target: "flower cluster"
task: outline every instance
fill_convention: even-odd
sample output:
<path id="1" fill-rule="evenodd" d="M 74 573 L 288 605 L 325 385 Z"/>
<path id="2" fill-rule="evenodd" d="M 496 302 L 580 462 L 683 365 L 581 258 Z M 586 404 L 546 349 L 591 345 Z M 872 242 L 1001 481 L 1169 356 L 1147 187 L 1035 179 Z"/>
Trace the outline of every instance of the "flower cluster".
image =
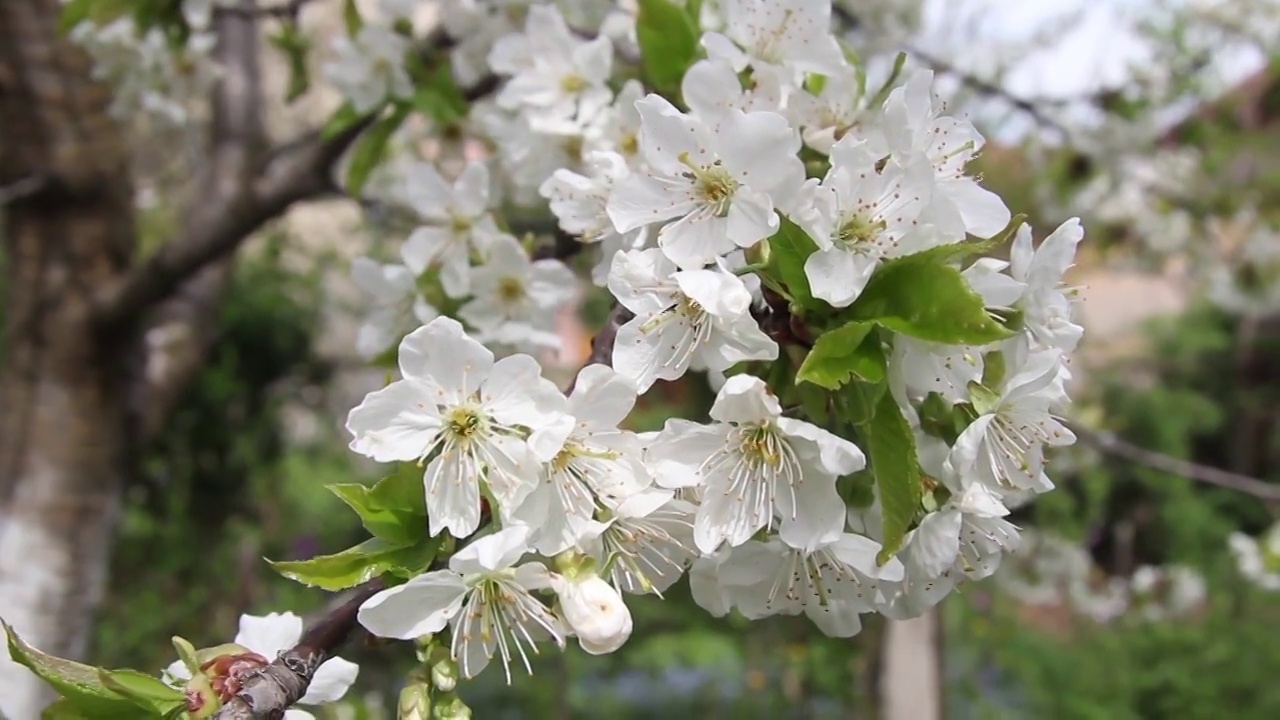
<path id="1" fill-rule="evenodd" d="M 127 118 L 142 114 L 173 126 L 180 126 L 190 120 L 192 105 L 201 100 L 217 79 L 218 71 L 211 58 L 216 38 L 209 30 L 215 0 L 187 0 L 182 5 L 183 16 L 192 32 L 184 44 L 175 45 L 160 27 L 140 28 L 131 16 L 126 15 L 101 25 L 87 20 L 77 24 L 69 31 L 70 38 L 84 49 L 94 61 L 93 77 L 112 83 L 114 90 L 110 112 L 116 117 Z"/>
<path id="2" fill-rule="evenodd" d="M 1185 617 L 1203 609 L 1207 598 L 1207 587 L 1204 577 L 1195 569 L 1185 565 L 1140 566 L 1128 577 L 1111 576 L 1095 565 L 1086 548 L 1065 538 L 1047 534 L 1024 532 L 1024 543 L 995 577 L 998 587 L 1016 600 L 1029 605 L 1066 607 L 1075 613 L 1099 623 L 1108 623 L 1123 617 L 1133 617 L 1152 622 Z"/>
<path id="3" fill-rule="evenodd" d="M 1229 548 L 1235 559 L 1240 574 L 1251 583 L 1264 590 L 1271 591 L 1280 591 L 1280 523 L 1276 523 L 1257 539 L 1242 533 L 1233 533 L 1229 538 Z"/>
<path id="4" fill-rule="evenodd" d="M 446 23 L 468 28 L 452 52 L 455 77 L 464 86 L 489 71 L 504 79 L 492 100 L 474 104 L 468 126 L 494 149 L 489 163 L 471 162 L 451 184 L 428 164 L 413 166 L 400 196 L 423 220 L 392 265 L 359 260 L 355 278 L 378 302 L 361 335 L 361 351 L 373 356 L 398 343 L 399 379 L 370 394 L 348 416 L 352 450 L 380 462 L 414 463 L 421 468 L 429 533 L 465 543 L 441 566 L 380 593 L 362 607 L 359 620 L 375 634 L 408 639 L 448 633 L 450 654 L 469 678 L 496 657 L 527 666 L 540 641 L 562 645 L 573 635 L 588 652 L 610 652 L 626 641 L 632 626 L 625 595 L 662 593 L 687 571 L 696 601 L 713 614 L 805 614 L 830 635 L 855 635 L 865 612 L 904 618 L 924 612 L 964 580 L 988 577 L 1021 539 L 1008 507 L 1054 487 L 1045 473 L 1045 451 L 1075 440 L 1054 414 L 1066 401 L 1067 365 L 1082 331 L 1072 320 L 1073 291 L 1061 283 L 1084 231 L 1072 219 L 1036 247 L 1030 227 L 1018 227 L 1010 257 L 959 264 L 973 238 L 996 237 L 1011 224 L 1008 208 L 964 170 L 983 145 L 982 135 L 936 100 L 927 70 L 873 93 L 831 30 L 829 1 L 702 3 L 700 54 L 683 73 L 679 105 L 633 81 L 611 86 L 613 67 L 636 41 L 635 17 L 624 10 L 573 14 L 555 4 L 535 4 L 520 12 L 460 1 Z M 881 272 L 927 256 L 976 312 L 959 331 L 918 326 L 919 312 L 864 329 L 882 360 L 876 411 L 902 445 L 887 455 L 875 446 L 880 428 L 833 426 L 786 405 L 767 372 L 743 371 L 789 361 L 792 350 L 760 326 L 783 293 L 795 312 L 827 319 L 861 311 Z M 575 293 L 573 274 L 558 261 L 536 260 L 506 229 L 496 207 L 546 201 L 562 231 L 601 251 L 592 276 L 627 311 L 606 364 L 584 367 L 567 395 L 546 378 L 529 351 L 559 343 L 545 320 Z M 708 424 L 673 418 L 658 432 L 639 435 L 623 428 L 639 394 L 693 370 L 721 377 Z M 813 245 L 783 285 L 772 269 L 773 238 L 801 234 Z M 877 478 L 889 475 L 899 457 L 919 504 L 890 512 Z M 851 503 L 848 488 L 866 481 L 867 497 Z"/>

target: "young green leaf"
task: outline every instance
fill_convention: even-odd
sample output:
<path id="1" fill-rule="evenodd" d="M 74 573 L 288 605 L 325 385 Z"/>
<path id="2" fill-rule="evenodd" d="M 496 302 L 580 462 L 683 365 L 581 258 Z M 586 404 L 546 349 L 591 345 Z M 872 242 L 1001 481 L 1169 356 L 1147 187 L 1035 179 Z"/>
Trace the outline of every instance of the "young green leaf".
<path id="1" fill-rule="evenodd" d="M 878 336 L 873 333 L 875 326 L 870 323 L 850 322 L 820 336 L 802 364 L 796 377 L 797 381 L 815 384 L 833 391 L 855 378 L 864 382 L 877 383 L 885 379 L 886 361 Z"/>
<path id="2" fill-rule="evenodd" d="M 103 669 L 99 673 L 100 679 L 104 685 L 118 694 L 132 701 L 140 708 L 154 712 L 158 716 L 164 716 L 178 707 L 186 707 L 186 695 L 180 690 L 170 687 L 158 678 L 133 670 L 117 670 L 111 671 Z"/>
<path id="3" fill-rule="evenodd" d="M 422 474 L 422 469 L 411 463 L 406 463 L 394 473 L 386 477 L 371 487 L 356 483 L 331 485 L 327 488 L 340 498 L 358 514 L 365 528 L 374 536 L 395 544 L 411 544 L 426 534 L 427 520 Z"/>
<path id="4" fill-rule="evenodd" d="M 388 542 L 379 538 L 373 538 L 339 553 L 315 557 L 304 561 L 269 561 L 275 570 L 288 578 L 304 584 L 332 591 L 350 588 L 387 573 L 405 576 L 420 572 L 430 565 L 439 549 L 441 538 L 423 538 L 419 541 L 408 545 Z"/>
<path id="5" fill-rule="evenodd" d="M 1012 333 L 997 322 L 986 312 L 984 301 L 968 284 L 958 269 L 941 263 L 932 258 L 913 255 L 887 262 L 875 273 L 858 299 L 840 316 L 844 319 L 876 323 L 893 331 L 928 341 L 960 345 L 983 345 L 1010 337 Z"/>
<path id="6" fill-rule="evenodd" d="M 980 238 L 936 247 L 902 258 L 919 262 L 924 261 L 946 264 L 954 261 L 967 259 L 976 255 L 988 253 L 1006 244 L 1013 236 L 1027 218 L 1026 214 L 1020 214 L 1013 217 L 1010 222 L 1003 231 L 989 238 Z"/>
<path id="7" fill-rule="evenodd" d="M 698 42 L 700 33 L 697 26 L 685 9 L 668 0 L 639 0 L 636 24 L 637 39 L 641 50 L 643 70 L 649 85 L 658 92 L 670 98 L 678 97 L 681 83 L 686 70 L 695 62 L 699 51 Z"/>
<path id="8" fill-rule="evenodd" d="M 814 298 L 804 271 L 805 262 L 811 254 L 817 250 L 817 246 L 805 231 L 783 216 L 778 232 L 768 239 L 770 248 L 768 274 L 782 283 L 791 301 L 806 309 L 822 308 L 824 304 Z"/>
<path id="9" fill-rule="evenodd" d="M 355 0 L 344 0 L 343 7 L 343 17 L 348 35 L 353 37 L 364 27 L 364 22 L 359 9 Z"/>
<path id="10" fill-rule="evenodd" d="M 268 37 L 270 43 L 284 54 L 289 68 L 289 80 L 286 92 L 286 102 L 291 102 L 307 92 L 310 83 L 308 59 L 311 43 L 309 37 L 300 32 L 295 22 L 285 22 L 279 32 Z"/>
<path id="11" fill-rule="evenodd" d="M 860 427 L 863 441 L 879 493 L 883 516 L 883 550 L 879 559 L 882 563 L 899 550 L 906 533 L 916 515 L 921 499 L 922 472 L 919 466 L 914 437 L 911 429 L 891 393 L 886 392 L 881 395 L 872 419 Z"/>
<path id="12" fill-rule="evenodd" d="M 422 70 L 425 75 L 419 82 L 411 103 L 417 111 L 441 124 L 447 125 L 459 122 L 466 117 L 469 106 L 465 97 L 454 79 L 450 64 L 446 61 L 434 63 L 434 67 Z"/>
<path id="13" fill-rule="evenodd" d="M 331 138 L 354 126 L 367 116 L 354 109 L 350 103 L 344 103 L 332 115 L 321 130 L 321 136 L 325 139 Z"/>
<path id="14" fill-rule="evenodd" d="M 397 104 L 391 114 L 379 120 L 361 136 L 353 150 L 347 172 L 347 184 L 351 195 L 358 196 L 372 171 L 380 161 L 391 137 L 410 114 L 411 106 L 407 104 Z"/>
<path id="15" fill-rule="evenodd" d="M 7 623 L 0 621 L 7 636 L 9 655 L 12 660 L 25 666 L 50 685 L 64 698 L 61 717 L 77 717 L 65 714 L 70 709 L 77 711 L 85 717 L 108 720 L 132 720 L 139 717 L 140 711 L 136 704 L 103 684 L 100 675 L 102 669 L 46 654 L 26 644 Z"/>

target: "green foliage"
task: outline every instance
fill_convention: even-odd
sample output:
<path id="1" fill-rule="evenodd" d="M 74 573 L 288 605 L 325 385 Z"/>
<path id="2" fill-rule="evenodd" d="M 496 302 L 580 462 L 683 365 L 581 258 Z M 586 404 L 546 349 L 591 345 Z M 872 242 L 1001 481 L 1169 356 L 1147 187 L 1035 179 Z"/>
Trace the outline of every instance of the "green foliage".
<path id="1" fill-rule="evenodd" d="M 413 106 L 405 103 L 393 103 L 391 112 L 376 120 L 371 127 L 362 134 L 353 148 L 348 166 L 346 178 L 348 189 L 352 195 L 359 196 L 371 172 L 383 158 L 391 137 L 411 114 Z"/>
<path id="2" fill-rule="evenodd" d="M 968 698 L 957 692 L 952 705 L 982 701 L 1004 707 L 992 709 L 981 717 L 1039 717 L 1066 720 L 1165 720 L 1215 720 L 1219 718 L 1264 718 L 1280 716 L 1280 686 L 1273 680 L 1280 671 L 1280 647 L 1273 641 L 1277 607 L 1260 596 L 1246 595 L 1243 603 L 1223 602 L 1209 609 L 1207 615 L 1176 622 L 1120 622 L 1100 627 L 1087 620 L 1076 621 L 1067 633 L 1057 633 L 1011 621 L 1011 609 L 1002 601 L 985 613 L 962 602 L 951 605 L 951 641 L 979 650 L 982 663 L 993 663 L 1000 673 L 984 672 L 983 676 L 1003 679 L 1002 693 L 976 678 L 954 685 L 952 691 L 969 687 Z"/>
<path id="3" fill-rule="evenodd" d="M 430 118 L 443 125 L 455 124 L 463 120 L 468 113 L 468 102 L 454 79 L 451 66 L 447 59 L 443 59 L 431 65 L 416 63 L 410 65 L 416 72 L 416 89 L 412 101 L 414 108 L 425 117 Z"/>
<path id="4" fill-rule="evenodd" d="M 364 22 L 358 6 L 356 0 L 343 0 L 343 19 L 348 35 L 355 37 L 363 27 Z"/>
<path id="5" fill-rule="evenodd" d="M 48 655 L 26 644 L 7 624 L 3 624 L 10 658 L 25 666 L 53 687 L 63 699 L 45 717 L 60 718 L 81 717 L 94 720 L 133 720 L 139 718 L 162 718 L 186 705 L 183 693 L 167 686 L 158 679 L 128 670 L 111 671 Z"/>
<path id="6" fill-rule="evenodd" d="M 349 483 L 330 485 L 329 489 L 355 511 L 368 531 L 376 537 L 391 543 L 411 543 L 422 537 L 427 526 L 427 519 L 422 468 L 406 462 L 395 472 L 371 487 Z"/>
<path id="7" fill-rule="evenodd" d="M 393 542 L 375 537 L 335 554 L 317 556 L 307 560 L 270 562 L 271 566 L 284 577 L 306 585 L 332 591 L 350 588 L 388 573 L 407 579 L 426 570 L 434 560 L 440 548 L 442 537 L 428 538 L 424 534 L 419 539 L 407 542 Z"/>
<path id="8" fill-rule="evenodd" d="M 321 136 L 326 139 L 336 136 L 360 123 L 366 116 L 360 113 L 348 102 L 344 102 L 333 114 L 321 129 Z"/>
<path id="9" fill-rule="evenodd" d="M 879 268 L 855 302 L 839 316 L 843 319 L 875 323 L 899 333 L 927 341 L 963 345 L 983 345 L 1010 337 L 1012 333 L 994 320 L 986 311 L 983 299 L 971 289 L 957 268 L 939 262 L 937 254 L 926 252 L 889 261 Z"/>
<path id="10" fill-rule="evenodd" d="M 686 70 L 694 63 L 699 53 L 698 42 L 700 33 L 694 19 L 684 9 L 668 0 L 639 0 L 636 27 L 637 38 L 641 50 L 644 73 L 648 84 L 657 92 L 669 98 L 679 98 L 680 85 Z"/>
<path id="11" fill-rule="evenodd" d="M 851 414 L 854 419 L 873 474 L 881 503 L 884 523 L 882 561 L 897 551 L 920 509 L 923 476 L 917 458 L 914 434 L 893 397 L 884 387 L 853 384 L 845 394 L 853 400 L 847 407 L 855 408 Z"/>
<path id="12" fill-rule="evenodd" d="M 797 381 L 815 384 L 834 391 L 853 379 L 868 383 L 879 383 L 885 379 L 886 361 L 881 342 L 874 325 L 855 321 L 825 333 L 819 337 L 811 351 L 807 355 L 796 376 Z"/>
<path id="13" fill-rule="evenodd" d="M 812 296 L 808 280 L 804 271 L 805 261 L 818 247 L 805 231 L 783 216 L 779 230 L 769 240 L 769 262 L 763 274 L 765 281 L 770 283 L 801 310 L 824 310 L 827 306 Z"/>
<path id="14" fill-rule="evenodd" d="M 296 22 L 285 22 L 279 31 L 269 36 L 269 43 L 284 55 L 289 69 L 289 80 L 286 92 L 286 102 L 291 102 L 306 93 L 310 85 L 310 79 L 308 65 L 308 57 L 311 47 L 310 37 L 301 32 Z"/>

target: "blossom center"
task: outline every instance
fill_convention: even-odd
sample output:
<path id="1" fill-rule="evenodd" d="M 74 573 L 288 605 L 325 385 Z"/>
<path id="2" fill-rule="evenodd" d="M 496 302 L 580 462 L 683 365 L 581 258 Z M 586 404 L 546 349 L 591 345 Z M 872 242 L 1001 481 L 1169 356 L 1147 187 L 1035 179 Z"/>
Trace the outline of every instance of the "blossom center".
<path id="1" fill-rule="evenodd" d="M 683 175 L 694 182 L 694 196 L 717 217 L 726 217 L 734 196 L 740 185 L 718 159 L 710 165 L 700 167 L 693 162 L 687 152 L 680 156 L 679 160 L 691 170 Z"/>
<path id="2" fill-rule="evenodd" d="M 444 425 L 445 433 L 456 443 L 465 445 L 483 432 L 485 428 L 485 418 L 476 407 L 463 405 L 455 407 L 447 413 Z"/>
<path id="3" fill-rule="evenodd" d="M 587 83 L 585 79 L 575 73 L 571 73 L 564 76 L 561 80 L 561 89 L 565 92 L 571 94 L 579 93 L 587 87 Z"/>
<path id="4" fill-rule="evenodd" d="M 517 303 L 523 301 L 526 295 L 526 291 L 523 281 L 518 277 L 508 276 L 501 279 L 498 284 L 497 289 L 497 295 L 504 303 Z"/>
<path id="5" fill-rule="evenodd" d="M 468 233 L 472 230 L 473 225 L 470 219 L 456 215 L 451 217 L 451 230 L 456 235 L 463 235 Z"/>
<path id="6" fill-rule="evenodd" d="M 836 231 L 833 240 L 836 245 L 846 250 L 853 250 L 864 248 L 874 242 L 887 226 L 883 220 L 876 220 L 863 213 L 859 212 L 845 218 L 840 226 Z"/>
<path id="7" fill-rule="evenodd" d="M 637 155 L 639 148 L 638 137 L 636 133 L 625 133 L 619 141 L 619 147 L 623 155 L 630 156 Z"/>
<path id="8" fill-rule="evenodd" d="M 775 469 L 783 462 L 783 455 L 778 436 L 768 424 L 762 424 L 744 428 L 741 432 L 742 452 L 748 463 L 755 469 Z"/>

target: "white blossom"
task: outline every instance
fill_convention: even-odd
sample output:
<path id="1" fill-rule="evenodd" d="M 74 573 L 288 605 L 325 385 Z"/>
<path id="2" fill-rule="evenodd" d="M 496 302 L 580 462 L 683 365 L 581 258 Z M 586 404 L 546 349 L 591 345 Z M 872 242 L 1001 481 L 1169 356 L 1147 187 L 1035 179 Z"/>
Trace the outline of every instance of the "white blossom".
<path id="1" fill-rule="evenodd" d="M 468 165 L 452 185 L 447 184 L 432 164 L 418 163 L 408 169 L 406 180 L 406 195 L 413 207 L 426 223 L 411 234 L 402 248 L 402 256 L 407 266 L 417 274 L 438 266 L 443 290 L 451 297 L 462 297 L 470 291 L 470 268 L 473 257 L 483 258 L 491 245 L 501 234 L 489 212 L 489 174 L 485 164 L 474 162 Z"/>
<path id="2" fill-rule="evenodd" d="M 671 221 L 659 230 L 655 239 L 666 255 L 683 269 L 699 269 L 738 247 L 747 248 L 775 233 L 780 223 L 774 207 L 788 204 L 803 180 L 803 165 L 796 155 L 800 145 L 799 134 L 777 113 L 730 110 L 710 121 L 682 113 L 660 96 L 651 95 L 637 102 L 642 122 L 640 145 L 647 166 L 616 185 L 606 208 L 618 232 L 628 232 L 650 224 Z"/>
<path id="3" fill-rule="evenodd" d="M 472 298 L 459 309 L 458 316 L 476 329 L 478 339 L 495 341 L 520 349 L 558 346 L 561 339 L 552 331 L 557 310 L 576 297 L 576 279 L 567 266 L 555 259 L 530 260 L 529 255 L 514 237 L 501 234 L 490 243 L 485 264 L 472 267 L 469 282 Z"/>
<path id="4" fill-rule="evenodd" d="M 448 569 L 424 573 L 403 584 L 379 592 L 359 607 L 358 621 L 375 635 L 409 640 L 441 631 L 447 626 L 451 629 L 451 651 L 465 678 L 473 678 L 485 668 L 496 653 L 501 659 L 508 684 L 512 659 L 518 659 L 531 674 L 529 654 L 538 652 L 536 642 L 549 639 L 564 648 L 566 632 L 559 620 L 532 592 L 552 587 L 552 575 L 539 561 L 516 565 L 527 549 L 529 529 L 516 524 L 474 541 L 450 557 Z"/>
<path id="5" fill-rule="evenodd" d="M 438 312 L 418 293 L 415 274 L 405 266 L 397 263 L 382 264 L 366 257 L 358 257 L 353 261 L 351 277 L 354 283 L 372 299 L 372 305 L 357 332 L 356 347 L 362 357 L 372 358 L 395 346 L 407 331 L 438 316 Z"/>
<path id="6" fill-rule="evenodd" d="M 324 66 L 323 75 L 351 102 L 352 108 L 361 113 L 369 112 L 388 99 L 412 97 L 413 85 L 405 65 L 405 56 L 410 50 L 410 40 L 387 27 L 371 23 L 363 26 L 353 39 L 343 35 L 333 39 L 334 60 Z"/>
<path id="7" fill-rule="evenodd" d="M 740 72 L 749 67 L 757 74 L 771 74 L 797 87 L 807 72 L 833 76 L 844 69 L 847 63 L 838 42 L 830 32 L 831 0 L 725 0 L 721 3 L 726 23 L 722 33 L 710 32 L 703 35 L 702 43 L 710 57 L 729 59 L 735 71 Z"/>
<path id="8" fill-rule="evenodd" d="M 554 6 L 536 4 L 530 6 L 524 34 L 504 37 L 496 43 L 489 56 L 490 66 L 495 72 L 512 76 L 497 94 L 498 105 L 508 109 L 528 108 L 535 129 L 540 118 L 560 119 L 574 116 L 582 109 L 589 114 L 609 104 L 612 94 L 605 83 L 611 75 L 613 51 L 612 44 L 606 36 L 584 41 L 571 33 L 558 9 Z"/>
<path id="9" fill-rule="evenodd" d="M 596 515 L 607 508 L 613 507 L 649 486 L 651 479 L 641 457 L 642 448 L 634 433 L 617 429 L 635 405 L 636 391 L 630 382 L 605 365 L 589 365 L 580 371 L 566 408 L 574 423 L 572 430 L 556 455 L 543 465 L 537 486 L 519 505 L 510 509 L 509 516 L 535 529 L 532 546 L 544 555 L 551 556 L 575 546 L 591 532 Z"/>
<path id="10" fill-rule="evenodd" d="M 1275 524 L 1258 539 L 1236 531 L 1229 536 L 1229 548 L 1236 561 L 1238 570 L 1245 579 L 1264 590 L 1271 591 L 1280 591 L 1280 524 Z"/>
<path id="11" fill-rule="evenodd" d="M 614 344 L 613 367 L 644 392 L 658 379 L 674 380 L 682 376 L 691 366 L 722 370 L 744 360 L 774 360 L 778 352 L 777 344 L 761 331 L 750 313 L 751 295 L 740 278 L 720 268 L 679 271 L 658 249 L 617 253 L 607 284 L 621 304 L 637 316 L 619 328 Z"/>
<path id="12" fill-rule="evenodd" d="M 806 259 L 805 271 L 814 295 L 837 307 L 846 307 L 857 298 L 883 260 L 910 254 L 937 245 L 963 239 L 963 232 L 921 224 L 921 216 L 932 198 L 933 178 L 927 162 L 921 158 L 904 166 L 889 164 L 881 171 L 877 171 L 875 159 L 867 154 L 861 140 L 848 136 L 832 148 L 832 165 L 819 187 L 808 186 L 812 192 L 811 203 L 793 219 L 814 239 L 819 249 Z"/>
<path id="13" fill-rule="evenodd" d="M 650 446 L 649 456 L 658 484 L 668 488 L 703 487 L 703 498 L 694 523 L 695 543 L 704 554 L 712 553 L 723 541 L 735 546 L 744 543 L 762 529 L 772 529 L 776 517 L 780 518 L 779 533 L 784 543 L 808 551 L 839 536 L 845 521 L 843 506 L 835 487 L 836 479 L 865 467 L 865 457 L 855 445 L 809 423 L 782 416 L 781 406 L 759 378 L 737 374 L 726 381 L 709 413 L 715 424 L 703 426 L 677 419 L 670 420 Z"/>
<path id="14" fill-rule="evenodd" d="M 379 462 L 426 462 L 424 479 L 431 535 L 447 530 L 455 537 L 467 537 L 479 527 L 482 483 L 503 510 L 513 508 L 536 487 L 540 463 L 552 459 L 567 437 L 572 420 L 564 414 L 565 398 L 551 382 L 541 377 L 537 361 L 526 355 L 514 355 L 495 362 L 491 352 L 466 335 L 458 321 L 442 316 L 405 337 L 398 348 L 401 379 L 367 396 L 348 416 L 347 427 L 353 436 L 350 448 Z"/>

